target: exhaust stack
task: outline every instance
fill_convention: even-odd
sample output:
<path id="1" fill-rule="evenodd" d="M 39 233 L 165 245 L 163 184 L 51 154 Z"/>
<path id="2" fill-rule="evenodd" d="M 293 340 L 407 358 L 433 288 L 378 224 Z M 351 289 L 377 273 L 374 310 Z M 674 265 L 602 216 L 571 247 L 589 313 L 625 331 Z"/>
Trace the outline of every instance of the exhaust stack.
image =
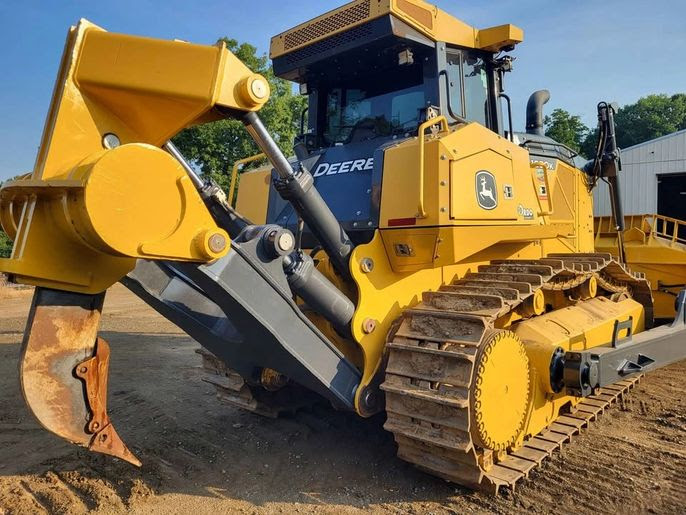
<path id="1" fill-rule="evenodd" d="M 526 133 L 544 136 L 544 127 L 543 106 L 550 100 L 550 92 L 547 90 L 537 90 L 529 98 L 526 110 Z"/>

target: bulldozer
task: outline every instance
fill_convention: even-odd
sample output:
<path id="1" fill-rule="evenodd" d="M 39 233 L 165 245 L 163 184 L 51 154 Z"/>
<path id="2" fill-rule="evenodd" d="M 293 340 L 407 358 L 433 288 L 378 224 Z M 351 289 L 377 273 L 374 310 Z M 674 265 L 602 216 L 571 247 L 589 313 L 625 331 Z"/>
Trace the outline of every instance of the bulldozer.
<path id="1" fill-rule="evenodd" d="M 644 373 L 686 358 L 686 296 L 683 287 L 670 290 L 671 302 L 653 303 L 660 268 L 649 277 L 628 267 L 625 248 L 647 243 L 624 235 L 620 199 L 621 161 L 614 137 L 613 104 L 598 104 L 600 131 L 597 156 L 583 167 L 573 151 L 543 134 L 543 106 L 550 94 L 539 90 L 528 100 L 526 132 L 513 131 L 511 103 L 503 84 L 524 31 L 511 24 L 478 29 L 421 0 L 356 0 L 273 37 L 270 50 L 275 75 L 297 83 L 309 102 L 291 157 L 286 157 L 258 116 L 270 95 L 269 81 L 250 70 L 221 43 L 211 46 L 111 33 L 85 20 L 70 28 L 34 169 L 30 174 L 4 184 L 0 192 L 0 223 L 13 242 L 11 258 L 0 260 L 0 269 L 14 282 L 36 286 L 20 355 L 21 388 L 28 406 L 43 427 L 72 443 L 140 465 L 140 461 L 119 436 L 106 408 L 110 347 L 97 331 L 107 288 L 120 282 L 201 344 L 206 375 L 224 401 L 269 417 L 322 400 L 363 418 L 385 413 L 384 428 L 395 437 L 399 457 L 434 475 L 470 488 L 493 492 L 512 487 L 630 390 Z M 223 119 L 240 120 L 270 164 L 241 174 L 235 204 L 221 187 L 200 175 L 170 140 L 186 127 Z M 594 226 L 591 188 L 601 179 L 611 184 L 614 214 L 604 241 Z M 677 241 L 669 250 L 682 257 L 686 249 Z"/>

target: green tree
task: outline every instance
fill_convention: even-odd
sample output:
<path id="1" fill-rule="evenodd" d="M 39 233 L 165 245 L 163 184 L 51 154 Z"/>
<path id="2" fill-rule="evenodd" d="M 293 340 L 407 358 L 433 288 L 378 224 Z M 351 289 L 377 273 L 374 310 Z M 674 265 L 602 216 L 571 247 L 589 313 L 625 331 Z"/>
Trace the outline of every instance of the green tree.
<path id="1" fill-rule="evenodd" d="M 229 173 L 236 160 L 259 153 L 259 150 L 239 120 L 222 120 L 217 122 L 196 126 L 183 131 L 172 140 L 179 149 L 203 174 L 212 178 L 225 189 L 228 187 Z M 275 77 L 266 55 L 257 56 L 255 47 L 247 43 L 239 43 L 233 39 L 223 38 L 218 41 L 224 42 L 229 50 L 245 63 L 252 71 L 262 74 L 269 82 L 271 89 L 270 101 L 258 112 L 265 125 L 283 151 L 288 155 L 292 153 L 293 140 L 299 131 L 300 115 L 306 104 L 305 97 L 293 94 L 291 82 Z"/>
<path id="2" fill-rule="evenodd" d="M 587 159 L 591 159 L 595 157 L 597 147 L 598 139 L 598 128 L 596 127 L 589 130 L 584 139 L 581 145 L 580 154 Z"/>
<path id="3" fill-rule="evenodd" d="M 655 94 L 640 98 L 636 103 L 624 105 L 618 111 L 615 117 L 617 143 L 620 148 L 627 148 L 686 128 L 686 94 L 680 93 L 671 96 L 663 94 Z M 589 158 L 595 156 L 598 134 L 598 130 L 595 128 L 588 132 L 581 146 L 581 154 Z"/>
<path id="4" fill-rule="evenodd" d="M 566 145 L 577 152 L 579 152 L 589 130 L 583 123 L 578 115 L 572 115 L 566 110 L 557 108 L 544 118 L 545 134 L 558 142 Z"/>
<path id="5" fill-rule="evenodd" d="M 12 249 L 12 245 L 11 241 L 7 235 L 0 229 L 0 257 L 5 258 L 9 257 Z"/>
<path id="6" fill-rule="evenodd" d="M 625 148 L 669 134 L 686 128 L 686 94 L 681 93 L 670 96 L 663 94 L 653 94 L 639 99 L 636 103 L 626 105 L 620 108 L 615 118 L 617 127 L 617 143 L 620 148 Z"/>

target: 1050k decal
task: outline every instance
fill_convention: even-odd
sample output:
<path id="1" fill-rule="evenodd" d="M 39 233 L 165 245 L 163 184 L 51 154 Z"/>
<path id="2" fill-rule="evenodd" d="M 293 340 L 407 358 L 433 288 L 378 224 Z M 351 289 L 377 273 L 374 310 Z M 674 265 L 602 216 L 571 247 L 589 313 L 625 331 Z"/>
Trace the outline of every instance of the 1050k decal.
<path id="1" fill-rule="evenodd" d="M 317 166 L 313 174 L 313 177 L 317 177 L 325 175 L 330 175 L 341 174 L 358 171 L 366 171 L 373 170 L 374 164 L 374 158 L 372 157 L 365 159 L 361 159 L 332 163 L 322 163 Z"/>

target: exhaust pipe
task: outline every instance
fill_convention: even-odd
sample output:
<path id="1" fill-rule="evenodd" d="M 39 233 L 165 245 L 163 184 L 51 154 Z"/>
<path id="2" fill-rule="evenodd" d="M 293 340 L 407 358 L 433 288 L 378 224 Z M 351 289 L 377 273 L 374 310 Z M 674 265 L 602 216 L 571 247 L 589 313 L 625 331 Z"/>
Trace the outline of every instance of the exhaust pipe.
<path id="1" fill-rule="evenodd" d="M 526 133 L 544 136 L 544 127 L 543 106 L 550 100 L 550 92 L 547 90 L 538 90 L 531 95 L 527 103 L 526 114 Z"/>

